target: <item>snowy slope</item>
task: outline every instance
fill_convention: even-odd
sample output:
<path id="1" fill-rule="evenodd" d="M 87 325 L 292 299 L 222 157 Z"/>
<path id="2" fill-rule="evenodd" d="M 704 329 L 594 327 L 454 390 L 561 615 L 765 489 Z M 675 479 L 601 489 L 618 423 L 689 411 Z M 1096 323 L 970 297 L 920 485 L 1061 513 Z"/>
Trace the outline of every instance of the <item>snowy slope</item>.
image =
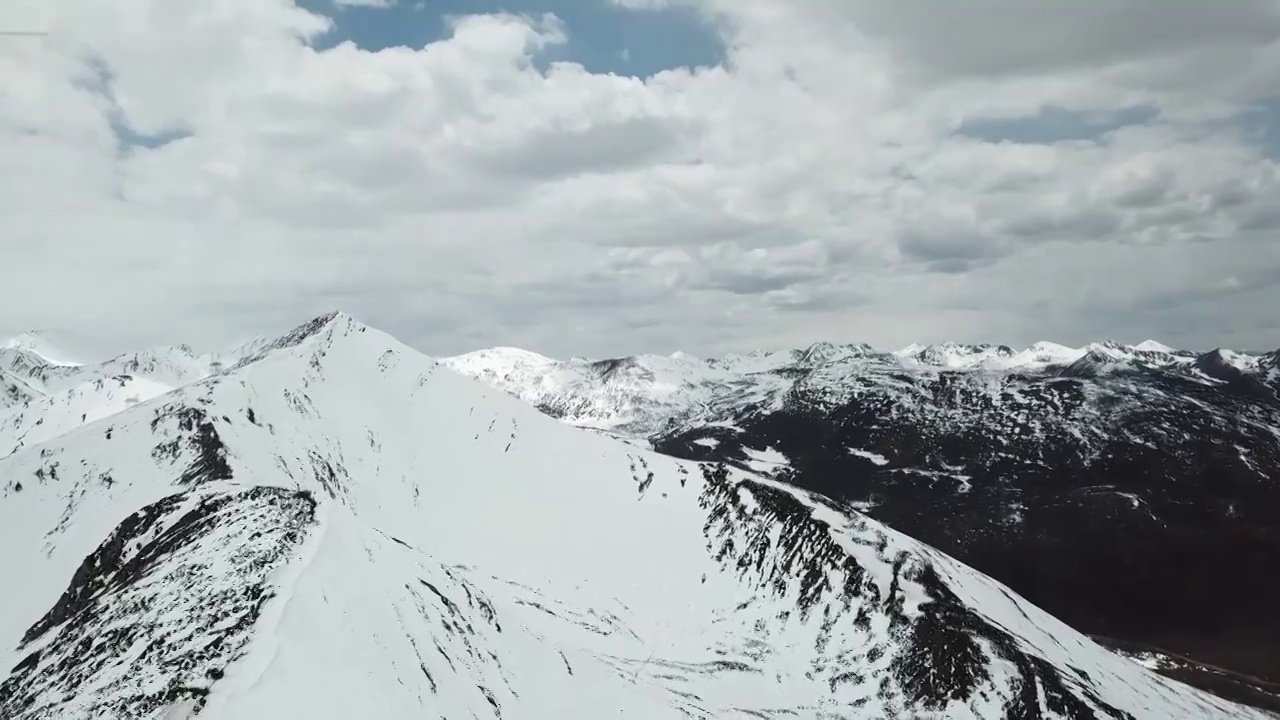
<path id="1" fill-rule="evenodd" d="M 0 462 L 0 574 L 11 591 L 0 594 L 0 669 L 0 716 L 7 718 L 369 717 L 644 718 L 1247 718 L 1264 716 L 1181 686 L 1095 645 L 990 579 L 920 543 L 816 496 L 747 474 L 667 458 L 553 421 L 526 404 L 444 367 L 344 315 L 311 322 L 224 371 L 22 449 Z"/>
<path id="2" fill-rule="evenodd" d="M 0 369 L 0 411 L 21 404 L 39 396 L 39 393 L 21 378 L 4 369 Z"/>
<path id="3" fill-rule="evenodd" d="M 261 339 L 211 353 L 197 354 L 189 346 L 181 345 L 128 353 L 100 362 L 82 364 L 65 360 L 71 355 L 56 348 L 41 333 L 25 333 L 0 344 L 0 458 L 30 444 L 53 438 L 80 426 L 109 416 L 137 403 L 146 401 L 208 377 L 261 352 L 272 341 Z"/>
<path id="4" fill-rule="evenodd" d="M 41 443 L 83 425 L 111 416 L 133 405 L 171 391 L 173 387 L 150 378 L 125 375 L 114 375 L 91 380 L 63 392 L 27 398 L 22 405 L 0 410 L 0 458 L 27 446 Z"/>

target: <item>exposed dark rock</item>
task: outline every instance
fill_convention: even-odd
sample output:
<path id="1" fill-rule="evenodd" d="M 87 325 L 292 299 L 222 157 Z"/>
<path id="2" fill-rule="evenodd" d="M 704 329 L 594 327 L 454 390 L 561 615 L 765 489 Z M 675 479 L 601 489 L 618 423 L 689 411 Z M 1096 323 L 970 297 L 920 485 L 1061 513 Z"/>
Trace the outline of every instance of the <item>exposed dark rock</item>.
<path id="1" fill-rule="evenodd" d="M 282 349 L 299 345 L 307 339 L 316 335 L 342 314 L 338 311 L 334 311 L 315 318 L 295 328 L 271 344 L 270 349 Z"/>
<path id="2" fill-rule="evenodd" d="M 240 492 L 209 495 L 186 493 L 167 497 L 127 517 L 81 564 L 61 598 L 25 634 L 21 646 L 39 645 L 22 659 L 0 687 L 0 717 L 15 720 L 41 720 L 65 717 L 135 717 L 148 715 L 185 699 L 198 711 L 213 684 L 224 675 L 224 668 L 242 653 L 265 601 L 272 597 L 267 578 L 303 540 L 314 519 L 315 504 L 309 493 L 257 486 Z"/>
<path id="3" fill-rule="evenodd" d="M 157 444 L 152 453 L 156 459 L 178 460 L 183 447 L 187 448 L 195 457 L 179 476 L 178 483 L 184 487 L 197 487 L 211 481 L 231 479 L 233 473 L 226 459 L 226 449 L 213 422 L 202 408 L 183 405 L 178 407 L 166 406 L 158 410 L 151 423 L 152 432 L 158 432 L 162 424 L 175 421 L 179 437 Z"/>
<path id="4" fill-rule="evenodd" d="M 911 372 L 889 368 L 842 377 L 834 403 L 831 381 L 792 367 L 802 377 L 781 403 L 738 404 L 727 420 L 734 428 L 674 422 L 652 441 L 658 451 L 694 460 L 750 467 L 747 449 L 775 449 L 790 461 L 776 477 L 855 507 L 997 578 L 1028 599 L 1081 630 L 1156 647 L 1274 681 L 1280 676 L 1280 523 L 1280 400 L 1256 390 L 1271 371 L 1264 364 L 1251 383 L 1214 383 L 1178 372 L 1143 368 L 1083 378 L 1065 378 L 1052 373 Z"/>
<path id="5" fill-rule="evenodd" d="M 926 711 L 946 708 L 950 702 L 971 702 L 978 688 L 990 680 L 990 659 L 982 644 L 1019 669 L 1016 697 L 1005 707 L 1005 720 L 1133 720 L 1125 713 L 1103 702 L 1078 678 L 1069 676 L 1043 659 L 1026 651 L 1008 632 L 977 614 L 954 594 L 928 560 L 901 553 L 892 559 L 893 577 L 884 598 L 874 582 L 867 581 L 864 569 L 832 538 L 830 526 L 814 518 L 812 510 L 787 493 L 754 480 L 732 480 L 725 465 L 703 467 L 705 486 L 700 502 L 709 515 L 704 530 L 708 539 L 708 550 L 723 564 L 757 581 L 759 587 L 781 596 L 798 589 L 798 605 L 803 616 L 825 605 L 826 624 L 832 623 L 836 615 L 856 609 L 855 627 L 867 628 L 874 613 L 886 617 L 901 646 L 891 649 L 890 675 L 883 678 L 880 694 L 887 698 L 896 685 L 909 705 Z M 900 584 L 908 579 L 922 587 L 928 597 L 913 615 L 906 614 Z M 829 680 L 833 688 L 854 679 L 856 669 L 835 670 Z M 867 650 L 867 663 L 876 663 L 886 650 L 878 646 Z M 1041 713 L 1041 700 L 1056 716 Z M 831 584 L 830 577 L 844 578 L 841 583 Z"/>

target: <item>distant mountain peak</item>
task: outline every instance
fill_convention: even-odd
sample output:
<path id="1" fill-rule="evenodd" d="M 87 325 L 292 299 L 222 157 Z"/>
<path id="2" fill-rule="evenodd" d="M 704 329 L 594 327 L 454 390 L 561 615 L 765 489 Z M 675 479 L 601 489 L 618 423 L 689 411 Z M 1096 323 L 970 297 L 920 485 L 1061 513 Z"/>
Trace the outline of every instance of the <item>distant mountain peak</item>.
<path id="1" fill-rule="evenodd" d="M 908 365 L 958 370 L 969 369 L 1002 369 L 1008 366 L 1017 353 L 1010 346 L 1002 345 L 980 344 L 976 345 L 948 341 L 929 345 L 913 344 L 892 354 Z"/>
<path id="2" fill-rule="evenodd" d="M 1028 350 L 1043 352 L 1051 352 L 1074 351 L 1074 349 L 1062 344 L 1050 341 L 1041 340 L 1034 343 L 1028 347 Z"/>
<path id="3" fill-rule="evenodd" d="M 78 366 L 83 364 L 72 352 L 66 349 L 52 333 L 40 330 L 30 330 L 14 336 L 4 341 L 0 348 L 12 350 L 20 350 L 34 355 L 51 365 L 66 366 Z"/>
<path id="4" fill-rule="evenodd" d="M 1087 348 L 1083 355 L 1060 370 L 1059 374 L 1065 377 L 1075 377 L 1079 378 L 1092 377 L 1112 372 L 1131 365 L 1132 358 L 1126 353 L 1114 347 L 1103 344 L 1096 344 Z"/>
<path id="5" fill-rule="evenodd" d="M 552 359 L 535 352 L 515 347 L 499 346 L 466 353 L 454 358 L 460 362 L 465 361 L 485 364 L 506 363 L 510 364 L 529 363 L 539 365 L 548 365 L 557 362 Z M 587 362 L 581 358 L 576 358 L 573 360 Z"/>
<path id="6" fill-rule="evenodd" d="M 864 344 L 837 344 L 826 341 L 821 341 L 813 344 L 798 353 L 797 357 L 799 361 L 807 364 L 820 363 L 825 363 L 853 357 L 860 357 L 875 351 L 871 346 Z"/>

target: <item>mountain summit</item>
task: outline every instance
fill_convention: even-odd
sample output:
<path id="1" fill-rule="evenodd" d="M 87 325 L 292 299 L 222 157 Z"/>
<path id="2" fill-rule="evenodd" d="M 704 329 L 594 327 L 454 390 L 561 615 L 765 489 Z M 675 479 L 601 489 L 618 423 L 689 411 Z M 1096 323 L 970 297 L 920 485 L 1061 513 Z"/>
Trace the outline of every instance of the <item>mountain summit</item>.
<path id="1" fill-rule="evenodd" d="M 48 364 L 66 366 L 73 366 L 82 364 L 77 353 L 67 348 L 73 343 L 55 333 L 37 330 L 33 330 L 18 334 L 0 343 L 0 350 L 23 351 L 37 357 Z"/>
<path id="2" fill-rule="evenodd" d="M 319 318 L 155 396 L 70 419 L 0 459 L 0 576 L 0 716 L 17 720 L 64 718 L 694 718 L 764 717 L 1086 719 L 1261 718 L 1266 715 L 1190 689 L 1097 645 L 985 575 L 834 501 L 744 469 L 671 458 L 556 422 L 519 400 L 460 374 L 341 314 Z M 46 385 L 44 399 L 9 408 L 0 419 L 60 411 L 63 392 Z M 628 378 L 683 371 L 685 359 L 668 366 L 620 364 L 591 371 Z M 79 377 L 78 396 L 109 398 L 114 377 Z"/>

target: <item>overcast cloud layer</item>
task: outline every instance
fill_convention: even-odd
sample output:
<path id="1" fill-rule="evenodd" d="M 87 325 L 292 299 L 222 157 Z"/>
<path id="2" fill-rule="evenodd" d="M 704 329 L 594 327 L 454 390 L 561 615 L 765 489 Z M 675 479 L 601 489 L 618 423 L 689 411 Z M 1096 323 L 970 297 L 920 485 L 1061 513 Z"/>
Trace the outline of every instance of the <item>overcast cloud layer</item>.
<path id="1" fill-rule="evenodd" d="M 711 23 L 726 48 L 722 66 L 666 71 L 644 78 L 589 73 L 576 63 L 537 61 L 579 31 L 552 14 L 456 16 L 451 36 L 423 47 L 365 51 L 347 42 L 320 52 L 318 41 L 345 10 L 316 15 L 285 0 L 59 0 L 46 37 L 0 36 L 0 335 L 38 326 L 76 332 L 104 352 L 167 342 L 226 343 L 339 307 L 430 353 L 449 354 L 495 344 L 518 345 L 559 356 L 683 350 L 703 354 L 832 340 L 896 347 L 913 341 L 1158 340 L 1187 347 L 1274 348 L 1280 338 L 1280 0 L 1237 0 L 1227 3 L 1126 0 L 1082 5 L 1075 0 L 607 0 L 641 14 L 674 4 L 691 5 Z"/>

